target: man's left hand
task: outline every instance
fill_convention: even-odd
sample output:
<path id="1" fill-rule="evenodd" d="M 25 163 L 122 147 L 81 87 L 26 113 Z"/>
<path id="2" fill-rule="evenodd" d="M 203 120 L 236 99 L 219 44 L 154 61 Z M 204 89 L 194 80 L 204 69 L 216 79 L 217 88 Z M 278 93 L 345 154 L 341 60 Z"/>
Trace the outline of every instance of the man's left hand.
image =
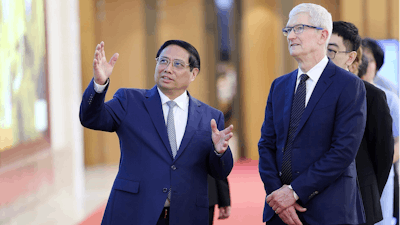
<path id="1" fill-rule="evenodd" d="M 274 210 L 276 214 L 280 214 L 282 211 L 296 203 L 296 199 L 294 197 L 293 190 L 292 190 L 287 186 L 289 185 L 283 185 L 282 187 L 268 195 L 266 199 L 267 204 Z"/>
<path id="2" fill-rule="evenodd" d="M 225 219 L 229 217 L 230 215 L 231 210 L 231 206 L 228 206 L 224 207 L 220 207 L 219 210 L 219 215 L 218 219 Z"/>
<path id="3" fill-rule="evenodd" d="M 232 129 L 233 131 L 233 125 L 231 125 L 225 129 L 221 131 L 218 130 L 216 122 L 213 118 L 211 121 L 212 136 L 212 140 L 216 151 L 220 154 L 224 153 L 227 150 L 229 143 L 230 138 L 233 136 Z"/>

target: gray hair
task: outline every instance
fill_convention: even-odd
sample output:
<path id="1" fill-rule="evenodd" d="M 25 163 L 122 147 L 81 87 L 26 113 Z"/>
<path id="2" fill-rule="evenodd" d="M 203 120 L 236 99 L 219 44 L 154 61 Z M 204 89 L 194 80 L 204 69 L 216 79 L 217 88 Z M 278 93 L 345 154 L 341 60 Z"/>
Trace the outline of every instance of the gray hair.
<path id="1" fill-rule="evenodd" d="M 303 3 L 296 6 L 290 11 L 289 16 L 289 20 L 294 16 L 300 13 L 307 13 L 310 17 L 309 21 L 312 26 L 315 26 L 320 27 L 325 29 L 329 32 L 328 37 L 326 44 L 327 45 L 328 45 L 332 32 L 333 27 L 332 16 L 325 8 L 319 5 L 311 3 Z"/>

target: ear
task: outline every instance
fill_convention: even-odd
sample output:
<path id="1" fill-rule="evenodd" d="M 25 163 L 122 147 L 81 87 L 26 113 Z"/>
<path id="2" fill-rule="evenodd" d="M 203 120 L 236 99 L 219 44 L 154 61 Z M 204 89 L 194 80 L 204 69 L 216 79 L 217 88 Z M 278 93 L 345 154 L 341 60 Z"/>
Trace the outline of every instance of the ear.
<path id="1" fill-rule="evenodd" d="M 199 69 L 197 68 L 193 68 L 193 70 L 191 72 L 191 82 L 194 81 L 197 76 L 199 72 Z"/>
<path id="2" fill-rule="evenodd" d="M 322 44 L 326 45 L 326 44 L 329 40 L 328 41 L 329 32 L 325 29 L 323 30 L 322 30 L 320 38 L 320 44 Z"/>
<path id="3" fill-rule="evenodd" d="M 346 62 L 347 67 L 348 66 L 352 65 L 352 64 L 354 61 L 357 55 L 357 52 L 355 51 L 353 51 L 349 53 L 349 58 Z"/>

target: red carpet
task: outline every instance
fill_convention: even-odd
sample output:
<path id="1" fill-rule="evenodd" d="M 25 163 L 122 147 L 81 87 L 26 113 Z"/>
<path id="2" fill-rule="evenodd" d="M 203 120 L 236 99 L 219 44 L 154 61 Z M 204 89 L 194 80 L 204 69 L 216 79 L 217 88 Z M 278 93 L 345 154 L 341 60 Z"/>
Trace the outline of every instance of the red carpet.
<path id="1" fill-rule="evenodd" d="M 258 161 L 252 160 L 241 160 L 237 162 L 228 178 L 230 186 L 231 196 L 231 205 L 232 203 L 231 216 L 225 220 L 217 220 L 218 211 L 216 208 L 214 224 L 217 225 L 241 225 L 245 224 L 258 225 L 262 225 L 262 213 L 264 205 L 265 192 L 258 171 Z M 105 208 L 105 204 L 103 204 L 88 217 L 79 224 L 82 225 L 100 225 Z"/>

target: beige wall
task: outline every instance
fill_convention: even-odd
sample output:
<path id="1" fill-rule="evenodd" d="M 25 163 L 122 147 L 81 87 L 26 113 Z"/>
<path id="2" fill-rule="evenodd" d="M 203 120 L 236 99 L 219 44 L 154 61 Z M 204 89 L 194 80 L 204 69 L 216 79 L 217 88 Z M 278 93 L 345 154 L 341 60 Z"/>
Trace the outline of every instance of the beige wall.
<path id="1" fill-rule="evenodd" d="M 203 0 L 194 0 L 190 1 L 180 0 L 121 1 L 90 0 L 80 1 L 82 60 L 82 89 L 86 88 L 92 78 L 92 65 L 94 50 L 97 44 L 104 40 L 107 60 L 115 53 L 119 52 L 119 57 L 110 80 L 110 85 L 105 100 L 111 99 L 116 90 L 122 87 L 145 88 L 150 88 L 154 86 L 154 80 L 155 56 L 158 49 L 164 42 L 170 39 L 179 39 L 184 40 L 194 45 L 199 52 L 201 59 L 201 72 L 189 88 L 191 95 L 206 103 L 210 103 L 211 96 L 214 92 L 210 88 L 209 80 L 214 68 L 205 57 L 208 54 L 206 44 L 213 46 L 212 40 L 206 34 L 205 25 L 205 4 Z M 85 162 L 87 166 L 99 164 L 117 164 L 120 156 L 118 138 L 116 134 L 85 129 Z"/>
<path id="2" fill-rule="evenodd" d="M 104 40 L 108 60 L 117 51 L 120 55 L 111 79 L 111 85 L 106 98 L 110 99 L 117 89 L 121 87 L 150 88 L 154 85 L 154 79 L 155 55 L 161 44 L 170 39 L 183 39 L 194 45 L 200 53 L 201 61 L 201 72 L 189 89 L 190 93 L 197 98 L 216 107 L 215 90 L 215 63 L 218 58 L 216 54 L 216 21 L 213 15 L 213 0 L 139 0 L 135 1 L 121 0 L 117 1 L 89 0 L 80 2 L 81 11 L 82 85 L 83 91 L 92 77 L 91 65 L 96 44 Z M 242 0 L 239 4 L 238 56 L 239 92 L 240 98 L 239 117 L 240 131 L 236 131 L 240 136 L 241 156 L 258 159 L 258 142 L 270 85 L 274 79 L 297 68 L 297 63 L 288 53 L 286 38 L 282 35 L 281 30 L 287 23 L 289 11 L 303 0 Z M 322 5 L 331 13 L 334 21 L 341 20 L 352 22 L 359 28 L 361 35 L 379 39 L 388 38 L 399 38 L 399 2 L 395 0 L 376 1 L 372 0 L 311 0 L 310 2 Z M 119 163 L 119 144 L 116 134 L 85 130 L 85 165 Z"/>

